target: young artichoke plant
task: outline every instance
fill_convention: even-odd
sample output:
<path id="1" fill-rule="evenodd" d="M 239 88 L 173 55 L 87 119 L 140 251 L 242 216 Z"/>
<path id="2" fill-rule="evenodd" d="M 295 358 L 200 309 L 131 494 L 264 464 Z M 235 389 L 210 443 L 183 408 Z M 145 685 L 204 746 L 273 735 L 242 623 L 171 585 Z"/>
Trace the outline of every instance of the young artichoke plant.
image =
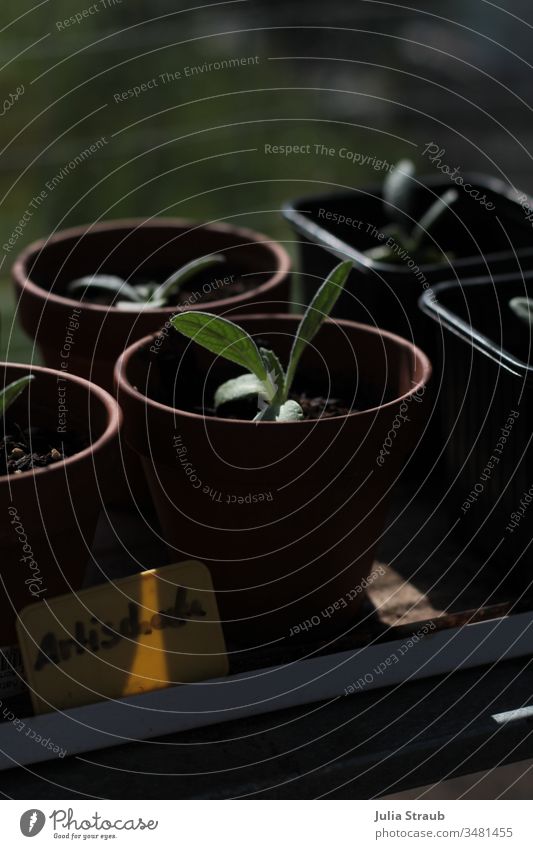
<path id="1" fill-rule="evenodd" d="M 382 233 L 388 236 L 387 241 L 365 251 L 366 256 L 378 262 L 396 264 L 402 262 L 406 255 L 422 263 L 442 262 L 445 257 L 444 253 L 436 247 L 431 238 L 432 230 L 441 217 L 448 212 L 449 208 L 459 198 L 456 189 L 448 189 L 432 203 L 419 219 L 413 225 L 412 220 L 416 202 L 417 184 L 414 179 L 415 171 L 414 163 L 409 160 L 401 160 L 386 176 L 383 186 L 384 210 L 391 223 L 382 228 Z"/>
<path id="2" fill-rule="evenodd" d="M 254 421 L 296 421 L 304 417 L 300 403 L 289 397 L 297 368 L 302 355 L 332 310 L 344 287 L 352 266 L 352 262 L 346 261 L 336 266 L 319 288 L 302 317 L 292 344 L 288 365 L 285 369 L 274 351 L 264 347 L 258 347 L 253 339 L 246 331 L 227 319 L 209 313 L 198 311 L 183 312 L 173 317 L 171 321 L 176 330 L 208 350 L 246 369 L 246 373 L 225 382 L 216 390 L 214 401 L 215 411 L 226 403 L 247 400 L 254 396 L 258 399 L 259 410 Z"/>

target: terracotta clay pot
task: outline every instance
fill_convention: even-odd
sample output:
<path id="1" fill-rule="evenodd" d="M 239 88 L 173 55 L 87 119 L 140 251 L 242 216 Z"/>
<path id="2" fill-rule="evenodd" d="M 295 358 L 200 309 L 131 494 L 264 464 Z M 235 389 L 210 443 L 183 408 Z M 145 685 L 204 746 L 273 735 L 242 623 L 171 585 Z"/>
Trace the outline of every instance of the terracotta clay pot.
<path id="1" fill-rule="evenodd" d="M 351 625 L 363 595 L 360 582 L 369 575 L 385 518 L 387 497 L 401 469 L 403 458 L 419 435 L 425 414 L 423 393 L 432 368 L 426 356 L 412 344 L 392 334 L 348 321 L 326 322 L 300 362 L 298 377 L 299 391 L 328 393 L 328 389 L 351 404 L 365 403 L 368 409 L 326 419 L 279 423 L 216 418 L 191 411 L 191 407 L 211 397 L 216 385 L 240 371 L 175 333 L 158 349 L 150 337 L 131 346 L 120 357 L 115 372 L 119 401 L 125 413 L 125 439 L 142 458 L 171 559 L 195 557 L 205 562 L 211 570 L 227 637 L 247 643 L 287 637 L 299 623 L 314 616 L 326 623 L 325 608 L 336 604 L 331 622 L 337 630 Z M 285 364 L 299 319 L 289 315 L 244 316 L 238 323 L 262 343 L 271 344 Z"/>
<path id="2" fill-rule="evenodd" d="M 181 219 L 133 219 L 106 222 L 69 229 L 32 244 L 17 259 L 12 270 L 18 302 L 17 314 L 24 329 L 36 343 L 47 367 L 66 369 L 93 381 L 108 391 L 113 392 L 113 368 L 117 358 L 129 344 L 163 327 L 178 309 L 174 306 L 134 313 L 107 306 L 78 301 L 65 296 L 65 286 L 73 279 L 93 273 L 115 274 L 126 278 L 130 275 L 164 277 L 193 258 L 212 253 L 224 253 L 228 267 L 209 271 L 209 280 L 223 280 L 232 269 L 249 281 L 249 291 L 225 298 L 223 285 L 216 288 L 221 298 L 205 302 L 200 284 L 198 298 L 185 309 L 206 309 L 215 313 L 242 313 L 254 305 L 264 311 L 278 308 L 289 297 L 290 259 L 282 247 L 260 233 L 223 224 L 201 224 Z M 133 501 L 145 506 L 147 499 L 144 481 L 138 465 L 125 446 L 121 446 L 121 461 L 117 464 L 115 487 L 109 498 L 114 504 L 131 506 Z"/>
<path id="3" fill-rule="evenodd" d="M 0 477 L 0 545 L 2 553 L 0 595 L 0 646 L 14 644 L 16 614 L 28 604 L 80 588 L 112 466 L 111 461 L 117 450 L 118 436 L 122 416 L 119 407 L 108 393 L 82 378 L 35 366 L 0 363 L 1 387 L 31 372 L 35 377 L 27 389 L 9 409 L 6 417 L 22 426 L 43 427 L 59 433 L 74 433 L 87 444 L 76 454 L 46 467 Z"/>
<path id="4" fill-rule="evenodd" d="M 93 273 L 115 274 L 126 278 L 132 274 L 144 276 L 167 274 L 196 257 L 212 253 L 224 253 L 231 268 L 238 268 L 250 283 L 249 292 L 226 298 L 222 286 L 220 299 L 206 302 L 200 298 L 186 309 L 206 309 L 215 313 L 241 312 L 248 305 L 260 304 L 263 311 L 269 311 L 269 301 L 287 300 L 290 269 L 290 258 L 281 246 L 256 232 L 223 224 L 201 224 L 181 219 L 126 219 L 76 227 L 31 244 L 18 257 L 12 270 L 18 301 L 18 315 L 24 329 L 37 344 L 48 368 L 65 368 L 61 362 L 67 359 L 69 370 L 113 391 L 113 368 L 117 358 L 128 345 L 162 327 L 178 309 L 174 306 L 134 313 L 107 306 L 78 301 L 64 295 L 65 287 L 70 280 Z M 61 355 L 69 320 L 75 308 L 81 309 L 68 356 Z M 212 271 L 212 278 L 222 278 L 225 272 L 223 267 Z"/>

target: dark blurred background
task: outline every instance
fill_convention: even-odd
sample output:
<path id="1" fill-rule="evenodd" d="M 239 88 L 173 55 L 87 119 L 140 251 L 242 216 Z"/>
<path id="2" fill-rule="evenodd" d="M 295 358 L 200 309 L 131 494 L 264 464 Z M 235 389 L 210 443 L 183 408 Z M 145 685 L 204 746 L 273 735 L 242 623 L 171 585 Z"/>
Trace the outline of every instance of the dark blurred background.
<path id="1" fill-rule="evenodd" d="M 334 186 L 356 186 L 382 179 L 383 172 L 336 155 L 315 154 L 314 143 L 392 162 L 405 154 L 416 160 L 420 171 L 432 171 L 421 150 L 431 140 L 444 149 L 447 164 L 497 174 L 522 190 L 533 188 L 530 150 L 533 10 L 527 0 L 511 0 L 504 11 L 486 0 L 414 1 L 420 8 L 406 8 L 374 0 L 267 0 L 235 0 L 204 5 L 166 0 L 96 0 L 45 0 L 34 8 L 17 0 L 2 0 L 0 45 L 2 66 L 0 244 L 4 244 L 24 216 L 15 245 L 1 252 L 2 350 L 11 360 L 26 359 L 30 349 L 18 330 L 11 331 L 9 269 L 17 252 L 33 239 L 70 225 L 121 216 L 172 215 L 241 222 L 284 240 L 292 251 L 292 236 L 279 211 L 284 199 Z M 310 155 L 264 155 L 264 144 L 311 144 Z M 206 67 L 230 59 L 247 60 L 230 68 Z M 156 80 L 136 97 L 122 93 Z M 98 150 L 75 160 L 100 138 Z M 64 22 L 79 13 L 80 21 Z"/>

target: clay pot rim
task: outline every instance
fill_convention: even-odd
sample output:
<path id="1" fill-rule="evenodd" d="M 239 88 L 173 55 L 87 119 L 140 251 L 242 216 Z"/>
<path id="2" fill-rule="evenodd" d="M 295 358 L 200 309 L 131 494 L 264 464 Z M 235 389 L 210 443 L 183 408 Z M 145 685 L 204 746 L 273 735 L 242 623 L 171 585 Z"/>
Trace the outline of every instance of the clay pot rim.
<path id="1" fill-rule="evenodd" d="M 34 241 L 17 256 L 11 271 L 13 280 L 19 289 L 36 297 L 70 309 L 80 306 L 98 312 L 124 315 L 125 312 L 115 307 L 81 301 L 51 292 L 30 279 L 26 270 L 29 258 L 51 245 L 87 234 L 97 234 L 118 229 L 154 229 L 165 227 L 185 228 L 189 230 L 202 229 L 225 233 L 232 233 L 243 240 L 238 246 L 260 243 L 264 248 L 272 253 L 276 270 L 267 281 L 249 290 L 255 294 L 269 293 L 281 283 L 291 271 L 291 259 L 283 246 L 266 235 L 249 228 L 236 227 L 222 222 L 204 222 L 186 218 L 160 217 L 147 220 L 141 217 L 135 218 L 113 219 L 106 221 L 72 227 L 59 231 L 51 236 Z M 228 307 L 247 303 L 249 299 L 249 292 L 210 301 L 211 306 Z M 141 313 L 160 315 L 164 318 L 180 311 L 181 307 L 175 306 L 146 309 Z M 200 309 L 200 304 L 187 306 L 187 309 Z"/>
<path id="2" fill-rule="evenodd" d="M 337 422 L 357 416 L 373 414 L 383 409 L 391 408 L 411 396 L 428 383 L 432 372 L 432 365 L 426 354 L 415 344 L 394 333 L 372 326 L 343 319 L 338 320 L 327 319 L 325 323 L 337 325 L 344 328 L 387 338 L 405 348 L 411 349 L 417 360 L 421 363 L 422 373 L 420 378 L 407 393 L 377 406 L 339 416 L 333 416 L 326 419 L 311 419 L 288 422 L 278 422 L 266 421 L 256 422 L 249 420 L 226 418 L 218 418 L 171 407 L 148 397 L 133 386 L 126 376 L 128 365 L 139 350 L 149 345 L 159 334 L 151 334 L 137 341 L 125 349 L 116 362 L 114 369 L 114 380 L 118 393 L 123 392 L 135 401 L 144 401 L 154 408 L 174 415 L 178 414 L 189 420 L 208 421 L 222 427 L 239 425 L 249 427 L 266 426 L 285 427 L 322 425 L 328 422 Z M 283 313 L 250 313 L 242 316 L 242 321 L 254 320 L 271 321 L 288 321 L 292 323 L 300 320 L 302 316 Z"/>
<path id="3" fill-rule="evenodd" d="M 39 477 L 61 471 L 66 467 L 72 467 L 84 461 L 107 445 L 118 435 L 123 419 L 122 411 L 117 403 L 110 394 L 97 385 L 79 376 L 37 365 L 4 361 L 0 361 L 0 369 L 18 369 L 28 374 L 33 373 L 50 375 L 55 377 L 60 376 L 85 388 L 100 399 L 106 411 L 108 420 L 104 431 L 97 440 L 72 456 L 46 467 L 28 470 L 15 475 L 14 474 L 0 475 L 0 485 L 16 486 L 18 481 L 26 480 L 32 477 Z"/>

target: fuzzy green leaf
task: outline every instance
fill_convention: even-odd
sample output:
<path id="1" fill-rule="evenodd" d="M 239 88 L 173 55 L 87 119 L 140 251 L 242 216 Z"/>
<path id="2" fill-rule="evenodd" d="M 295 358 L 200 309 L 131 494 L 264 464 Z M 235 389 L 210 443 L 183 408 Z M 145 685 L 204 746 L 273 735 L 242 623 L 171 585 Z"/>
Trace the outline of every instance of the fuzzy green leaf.
<path id="1" fill-rule="evenodd" d="M 66 294 L 81 298 L 85 295 L 92 296 L 104 295 L 111 296 L 120 296 L 120 300 L 136 303 L 142 303 L 143 299 L 138 292 L 136 288 L 128 283 L 120 277 L 111 275 L 98 275 L 90 275 L 70 281 L 66 289 Z"/>
<path id="2" fill-rule="evenodd" d="M 306 347 L 312 340 L 331 311 L 342 291 L 352 267 L 351 261 L 345 261 L 336 266 L 319 288 L 307 309 L 297 331 L 291 350 L 290 359 L 285 382 L 284 397 L 287 398 L 292 384 L 299 361 Z"/>
<path id="3" fill-rule="evenodd" d="M 151 306 L 165 306 L 168 302 L 169 298 L 177 294 L 182 288 L 186 282 L 203 271 L 215 265 L 218 265 L 226 261 L 224 256 L 220 254 L 213 255 L 196 258 L 177 270 L 155 289 L 148 299 Z"/>
<path id="4" fill-rule="evenodd" d="M 197 311 L 188 311 L 176 315 L 170 320 L 176 330 L 213 353 L 217 354 L 228 360 L 237 364 L 256 375 L 262 381 L 267 381 L 267 371 L 260 353 L 252 337 L 239 327 L 227 319 L 208 313 Z"/>
<path id="5" fill-rule="evenodd" d="M 518 318 L 528 325 L 533 326 L 533 299 L 524 296 L 512 298 L 509 302 L 509 306 Z"/>
<path id="6" fill-rule="evenodd" d="M 119 300 L 113 304 L 114 308 L 124 312 L 129 312 L 138 314 L 150 306 L 155 306 L 153 305 L 149 305 L 145 302 L 140 303 L 138 302 L 125 301 Z"/>
<path id="7" fill-rule="evenodd" d="M 271 349 L 260 348 L 259 350 L 266 368 L 268 377 L 267 384 L 269 394 L 268 397 L 271 402 L 282 403 L 286 400 L 285 393 L 285 373 L 277 355 Z"/>
<path id="8" fill-rule="evenodd" d="M 403 225 L 409 220 L 407 216 L 412 215 L 413 199 L 416 189 L 416 185 L 413 179 L 416 170 L 413 161 L 405 159 L 399 161 L 393 169 L 388 173 L 383 185 L 383 199 L 385 203 L 388 217 L 393 220 Z"/>
<path id="9" fill-rule="evenodd" d="M 34 379 L 34 375 L 28 375 L 18 379 L 0 390 L 0 417 L 3 417 L 5 413 L 10 406 L 20 395 L 26 388 L 30 382 Z"/>
<path id="10" fill-rule="evenodd" d="M 227 403 L 240 401 L 253 397 L 263 398 L 267 404 L 270 399 L 268 393 L 266 384 L 255 375 L 251 373 L 247 373 L 229 380 L 220 385 L 216 391 L 214 399 L 214 404 L 215 410 Z"/>
<path id="11" fill-rule="evenodd" d="M 295 400 L 289 400 L 280 405 L 276 404 L 266 405 L 263 410 L 258 413 L 254 419 L 255 422 L 266 421 L 297 421 L 303 419 L 304 415 L 301 407 Z"/>
<path id="12" fill-rule="evenodd" d="M 365 251 L 365 256 L 366 256 L 376 262 L 391 264 L 398 264 L 402 262 L 402 258 L 389 246 L 383 245 L 379 245 Z"/>

